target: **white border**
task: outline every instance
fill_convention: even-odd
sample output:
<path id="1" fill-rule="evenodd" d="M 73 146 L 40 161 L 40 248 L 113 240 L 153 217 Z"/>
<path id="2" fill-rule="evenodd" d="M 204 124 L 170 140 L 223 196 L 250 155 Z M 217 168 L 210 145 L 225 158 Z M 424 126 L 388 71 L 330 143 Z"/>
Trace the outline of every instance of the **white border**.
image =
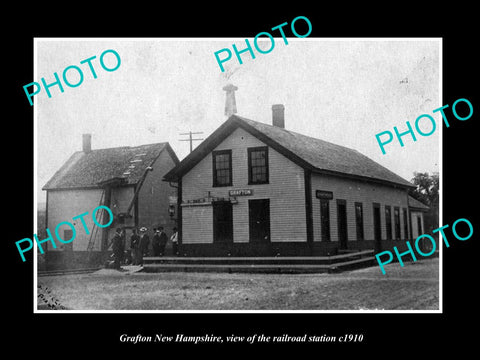
<path id="1" fill-rule="evenodd" d="M 100 313 L 105 314 L 116 313 L 120 314 L 133 313 L 200 314 L 240 314 L 244 313 L 259 314 L 318 314 L 322 313 L 355 314 L 381 314 L 400 313 L 404 314 L 411 313 L 432 313 L 439 314 L 443 313 L 443 243 L 439 240 L 439 310 L 433 310 L 38 310 L 37 283 L 37 246 L 34 246 L 33 267 L 34 275 L 33 288 L 33 314 L 70 314 L 74 313 L 85 314 Z M 288 41 L 413 41 L 438 41 L 439 49 L 439 104 L 443 104 L 443 37 L 411 38 L 397 37 L 391 38 L 377 37 L 365 38 L 336 38 L 332 37 L 326 38 L 311 37 L 301 38 L 292 38 L 288 37 Z M 245 40 L 245 38 L 232 37 L 218 38 L 185 38 L 179 37 L 169 38 L 84 38 L 33 38 L 34 42 L 33 60 L 34 64 L 34 79 L 37 79 L 37 41 L 159 41 L 218 41 Z M 34 223 L 33 233 L 36 233 L 37 225 L 37 140 L 37 107 L 33 104 L 34 118 Z M 439 143 L 439 176 L 440 180 L 439 193 L 439 227 L 443 226 L 443 159 L 442 155 L 443 143 L 443 126 L 440 127 Z"/>

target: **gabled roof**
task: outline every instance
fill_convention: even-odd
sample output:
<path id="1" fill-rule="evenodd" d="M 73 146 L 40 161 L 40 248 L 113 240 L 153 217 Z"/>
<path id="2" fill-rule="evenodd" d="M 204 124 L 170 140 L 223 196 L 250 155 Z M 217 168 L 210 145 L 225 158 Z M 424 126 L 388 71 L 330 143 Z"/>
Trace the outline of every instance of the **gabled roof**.
<path id="1" fill-rule="evenodd" d="M 430 209 L 429 207 L 418 200 L 409 195 L 408 198 L 409 209 L 410 208 L 416 210 L 423 211 L 427 211 Z"/>
<path id="2" fill-rule="evenodd" d="M 175 163 L 178 164 L 179 160 L 167 142 L 131 147 L 122 147 L 92 150 L 86 153 L 82 151 L 75 152 L 44 186 L 43 190 L 82 188 L 98 188 L 106 184 L 114 182 L 125 185 L 134 185 L 140 180 L 147 167 L 151 166 L 164 150 L 168 151 Z"/>
<path id="3" fill-rule="evenodd" d="M 165 175 L 164 180 L 171 181 L 176 181 L 192 168 L 237 128 L 242 128 L 297 164 L 304 168 L 315 172 L 384 183 L 395 186 L 408 187 L 415 187 L 411 183 L 362 154 L 355 150 L 318 139 L 290 131 L 285 129 L 244 118 L 237 115 L 233 115 L 225 122 L 178 165 Z"/>

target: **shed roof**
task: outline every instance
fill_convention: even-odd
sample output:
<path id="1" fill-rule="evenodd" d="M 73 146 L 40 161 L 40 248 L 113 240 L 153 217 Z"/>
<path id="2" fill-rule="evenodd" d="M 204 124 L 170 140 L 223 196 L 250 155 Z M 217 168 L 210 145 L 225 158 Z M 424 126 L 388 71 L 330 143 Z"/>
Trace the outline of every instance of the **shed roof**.
<path id="1" fill-rule="evenodd" d="M 97 188 L 107 183 L 116 181 L 126 185 L 135 185 L 141 178 L 146 169 L 154 163 L 163 150 L 167 150 L 177 165 L 178 159 L 168 143 L 164 142 L 133 147 L 121 147 L 93 150 L 89 152 L 78 151 L 74 153 L 43 187 L 43 190 L 65 189 L 78 188 Z"/>
<path id="2" fill-rule="evenodd" d="M 408 198 L 409 207 L 412 209 L 417 210 L 423 211 L 427 211 L 430 209 L 429 207 L 418 200 L 409 195 Z"/>
<path id="3" fill-rule="evenodd" d="M 317 172 L 341 176 L 352 177 L 365 180 L 380 182 L 403 187 L 415 187 L 411 183 L 366 156 L 355 150 L 284 129 L 279 127 L 255 121 L 234 114 L 225 122 L 178 165 L 165 175 L 165 180 L 171 180 L 181 177 L 239 126 L 304 168 Z"/>

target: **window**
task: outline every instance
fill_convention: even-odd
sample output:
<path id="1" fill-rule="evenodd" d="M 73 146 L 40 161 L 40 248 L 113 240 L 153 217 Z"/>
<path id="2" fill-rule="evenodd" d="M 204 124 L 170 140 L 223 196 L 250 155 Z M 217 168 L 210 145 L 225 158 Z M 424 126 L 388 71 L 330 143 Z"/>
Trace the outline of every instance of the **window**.
<path id="1" fill-rule="evenodd" d="M 392 238 L 392 227 L 391 207 L 389 206 L 385 206 L 385 212 L 386 230 L 386 235 L 388 240 L 391 240 Z"/>
<path id="2" fill-rule="evenodd" d="M 63 238 L 64 241 L 68 241 L 74 238 L 72 229 L 64 229 L 64 233 Z M 65 251 L 73 251 L 73 241 L 71 241 L 67 243 L 62 243 L 61 248 L 62 249 Z"/>
<path id="3" fill-rule="evenodd" d="M 363 218 L 363 210 L 362 203 L 356 202 L 355 204 L 355 208 L 356 226 L 357 240 L 364 240 Z"/>
<path id="4" fill-rule="evenodd" d="M 395 235 L 395 239 L 400 240 L 401 237 L 400 232 L 400 212 L 398 207 L 395 207 L 394 210 L 394 221 Z"/>
<path id="5" fill-rule="evenodd" d="M 408 239 L 409 238 L 408 233 L 408 226 L 407 209 L 405 208 L 403 208 L 403 212 L 404 230 L 404 239 Z"/>
<path id="6" fill-rule="evenodd" d="M 249 184 L 265 184 L 269 182 L 268 163 L 268 147 L 257 147 L 253 148 L 248 148 L 248 161 L 249 181 L 248 179 Z"/>
<path id="7" fill-rule="evenodd" d="M 337 199 L 337 227 L 339 246 L 340 249 L 347 249 L 348 236 L 347 223 L 347 217 L 346 200 L 342 199 Z"/>
<path id="8" fill-rule="evenodd" d="M 232 186 L 232 171 L 231 150 L 223 150 L 221 151 L 212 151 L 213 167 L 213 187 L 228 186 Z"/>
<path id="9" fill-rule="evenodd" d="M 423 234 L 422 225 L 421 217 L 419 214 L 417 217 L 417 224 L 418 230 L 417 228 L 418 233 L 418 237 L 419 236 Z"/>
<path id="10" fill-rule="evenodd" d="M 380 251 L 381 247 L 380 244 L 382 236 L 381 225 L 381 217 L 380 204 L 378 203 L 373 203 L 373 213 L 374 229 L 374 233 L 375 247 L 376 251 Z"/>
<path id="11" fill-rule="evenodd" d="M 321 237 L 322 241 L 330 241 L 330 226 L 329 205 L 329 200 L 323 199 L 320 200 L 321 223 Z"/>

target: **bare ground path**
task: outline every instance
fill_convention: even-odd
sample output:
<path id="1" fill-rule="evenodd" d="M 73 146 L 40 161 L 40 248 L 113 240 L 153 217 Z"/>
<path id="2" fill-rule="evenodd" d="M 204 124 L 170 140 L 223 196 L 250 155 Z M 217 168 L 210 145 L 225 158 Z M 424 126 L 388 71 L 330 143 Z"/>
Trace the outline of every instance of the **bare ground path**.
<path id="1" fill-rule="evenodd" d="M 212 273 L 158 273 L 148 274 L 131 270 L 121 272 L 105 269 L 89 274 L 38 277 L 38 284 L 49 288 L 62 305 L 71 310 L 361 310 L 439 310 L 439 258 L 404 264 L 402 268 L 398 263 L 386 265 L 386 275 L 382 275 L 378 266 L 336 274 L 244 274 Z"/>

